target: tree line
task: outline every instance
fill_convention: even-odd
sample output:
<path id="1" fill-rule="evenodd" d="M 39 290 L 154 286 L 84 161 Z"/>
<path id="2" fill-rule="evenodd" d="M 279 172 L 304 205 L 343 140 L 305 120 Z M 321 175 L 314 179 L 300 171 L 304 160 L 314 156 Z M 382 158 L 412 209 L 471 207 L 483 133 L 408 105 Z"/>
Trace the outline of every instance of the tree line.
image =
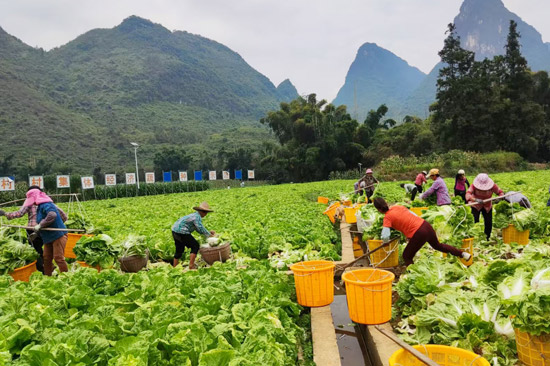
<path id="1" fill-rule="evenodd" d="M 414 116 L 407 116 L 398 124 L 396 120 L 384 118 L 389 109 L 383 104 L 376 110 L 371 110 L 362 124 L 352 118 L 344 106 L 335 106 L 323 100 L 317 101 L 315 94 L 298 98 L 289 103 L 281 103 L 279 110 L 269 113 L 260 121 L 270 127 L 280 144 L 270 155 L 261 160 L 258 171 L 275 181 L 301 181 L 327 179 L 329 172 L 356 169 L 360 163 L 365 167 L 372 166 L 393 155 L 408 156 L 420 156 L 457 150 L 485 153 L 499 151 L 515 152 L 531 162 L 550 161 L 550 80 L 546 71 L 532 72 L 521 52 L 520 35 L 515 22 L 511 20 L 504 54 L 480 61 L 475 60 L 475 54 L 461 47 L 461 43 L 454 24 L 449 24 L 443 49 L 439 53 L 444 66 L 439 71 L 436 100 L 430 107 L 430 116 L 424 120 Z"/>

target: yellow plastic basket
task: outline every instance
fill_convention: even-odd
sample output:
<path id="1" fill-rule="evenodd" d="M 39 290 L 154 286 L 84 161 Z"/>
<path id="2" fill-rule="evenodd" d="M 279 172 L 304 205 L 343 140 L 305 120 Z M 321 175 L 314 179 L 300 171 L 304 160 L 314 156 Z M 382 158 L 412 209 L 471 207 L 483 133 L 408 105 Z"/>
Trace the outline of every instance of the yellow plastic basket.
<path id="1" fill-rule="evenodd" d="M 352 204 L 353 204 L 351 200 L 346 200 L 341 203 L 345 206 L 352 206 Z"/>
<path id="2" fill-rule="evenodd" d="M 77 257 L 76 256 L 73 251 L 74 247 L 76 244 L 80 239 L 80 238 L 84 236 L 91 237 L 92 235 L 85 234 L 81 234 L 67 233 L 68 236 L 65 248 L 64 254 L 65 258 L 71 258 L 75 259 Z"/>
<path id="3" fill-rule="evenodd" d="M 362 248 L 360 244 L 359 243 L 359 238 L 358 236 L 354 236 L 353 243 L 353 247 L 354 257 L 357 258 L 363 255 L 364 253 Z"/>
<path id="4" fill-rule="evenodd" d="M 22 267 L 16 268 L 14 271 L 10 272 L 10 276 L 16 281 L 21 281 L 28 282 L 31 275 L 37 270 L 36 265 L 36 261 Z"/>
<path id="5" fill-rule="evenodd" d="M 412 347 L 414 348 L 442 366 L 490 366 L 490 364 L 485 358 L 470 351 L 453 347 L 441 345 L 417 345 Z M 403 349 L 400 349 L 392 354 L 389 360 L 389 366 L 424 366 L 424 363 L 419 360 L 410 353 Z"/>
<path id="6" fill-rule="evenodd" d="M 329 200 L 329 198 L 320 196 L 318 196 L 317 201 L 318 203 L 327 204 L 328 204 Z"/>
<path id="7" fill-rule="evenodd" d="M 398 240 L 395 240 L 390 243 L 390 245 L 381 249 L 370 255 L 370 262 L 372 266 L 382 268 L 388 268 L 398 266 L 399 260 Z M 381 240 L 368 240 L 368 245 L 369 251 L 371 251 L 382 245 L 383 241 Z"/>
<path id="8" fill-rule="evenodd" d="M 101 271 L 101 267 L 99 265 L 95 266 L 92 266 L 83 261 L 77 261 L 78 264 L 82 267 L 93 268 L 97 270 L 99 272 Z"/>
<path id="9" fill-rule="evenodd" d="M 470 238 L 466 239 L 463 239 L 463 243 L 461 249 L 468 252 L 471 256 L 469 260 L 467 262 L 464 258 L 460 258 L 460 260 L 464 265 L 469 266 L 473 264 L 474 255 L 473 250 L 473 244 L 474 238 Z"/>
<path id="10" fill-rule="evenodd" d="M 392 283 L 395 277 L 393 273 L 388 271 L 371 268 L 365 268 L 344 273 L 342 276 L 346 286 L 346 290 L 348 309 L 351 320 L 357 323 L 372 325 L 386 323 L 391 319 L 392 297 Z"/>
<path id="11" fill-rule="evenodd" d="M 290 268 L 294 274 L 295 285 L 297 298 L 298 303 L 303 306 L 312 307 L 319 307 L 331 304 L 334 298 L 334 263 L 329 261 L 320 260 L 318 261 L 308 261 L 296 263 L 290 266 Z"/>
<path id="12" fill-rule="evenodd" d="M 344 212 L 346 223 L 353 224 L 353 223 L 357 223 L 356 213 L 358 210 L 358 208 L 353 207 L 351 208 L 346 208 L 345 207 Z"/>
<path id="13" fill-rule="evenodd" d="M 333 223 L 335 222 L 335 217 L 336 209 L 341 205 L 340 202 L 335 202 L 325 210 L 323 214 L 327 215 L 330 221 Z"/>
<path id="14" fill-rule="evenodd" d="M 416 214 L 416 215 L 420 217 L 422 215 L 422 211 L 424 210 L 428 210 L 430 208 L 428 207 L 411 207 L 410 210 L 411 211 Z"/>
<path id="15" fill-rule="evenodd" d="M 523 332 L 518 329 L 514 329 L 516 337 L 516 345 L 519 359 L 523 364 L 531 366 L 550 366 L 550 334 L 546 334 L 538 336 L 528 334 L 530 333 Z"/>
<path id="16" fill-rule="evenodd" d="M 508 227 L 503 229 L 503 242 L 507 244 L 513 243 L 517 243 L 521 245 L 527 245 L 529 242 L 529 230 L 519 232 L 511 223 Z"/>

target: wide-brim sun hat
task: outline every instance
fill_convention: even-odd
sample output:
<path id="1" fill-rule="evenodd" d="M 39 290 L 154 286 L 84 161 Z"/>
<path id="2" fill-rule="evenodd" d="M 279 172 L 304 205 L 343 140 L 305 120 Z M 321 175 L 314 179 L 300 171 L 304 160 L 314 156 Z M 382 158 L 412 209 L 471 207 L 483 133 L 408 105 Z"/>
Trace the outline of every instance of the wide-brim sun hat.
<path id="1" fill-rule="evenodd" d="M 373 173 L 372 168 L 371 170 L 370 168 L 366 170 L 366 174 L 368 174 Z"/>
<path id="2" fill-rule="evenodd" d="M 197 211 L 210 212 L 214 212 L 210 207 L 208 203 L 205 201 L 198 206 L 193 207 L 193 209 Z"/>
<path id="3" fill-rule="evenodd" d="M 437 175 L 439 175 L 439 169 L 434 168 L 430 170 L 428 175 L 429 177 Z"/>
<path id="4" fill-rule="evenodd" d="M 473 182 L 473 184 L 476 189 L 483 190 L 491 190 L 494 185 L 494 181 L 485 173 L 481 173 L 476 176 L 476 177 Z"/>
<path id="5" fill-rule="evenodd" d="M 421 172 L 425 175 L 429 174 L 427 172 L 427 171 L 426 172 L 425 170 Z"/>
<path id="6" fill-rule="evenodd" d="M 458 172 L 459 175 L 465 175 L 465 171 L 462 169 L 461 168 Z"/>

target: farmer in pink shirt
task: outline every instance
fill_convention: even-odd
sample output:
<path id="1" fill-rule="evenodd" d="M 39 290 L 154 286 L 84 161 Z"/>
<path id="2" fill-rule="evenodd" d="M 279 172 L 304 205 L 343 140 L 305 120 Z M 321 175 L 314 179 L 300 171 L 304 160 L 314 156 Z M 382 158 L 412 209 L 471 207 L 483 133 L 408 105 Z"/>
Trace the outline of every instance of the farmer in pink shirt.
<path id="1" fill-rule="evenodd" d="M 472 184 L 465 195 L 467 202 L 476 204 L 472 206 L 472 212 L 475 223 L 479 222 L 480 214 L 483 214 L 485 230 L 484 231 L 488 241 L 492 231 L 492 203 L 491 201 L 483 203 L 483 201 L 491 198 L 493 194 L 500 196 L 504 196 L 504 193 L 487 174 L 483 173 L 477 175 Z"/>
<path id="2" fill-rule="evenodd" d="M 426 180 L 427 172 L 425 171 L 423 171 L 417 175 L 415 181 L 415 185 L 419 194 L 423 192 L 423 184 L 427 183 L 427 178 Z"/>
<path id="3" fill-rule="evenodd" d="M 460 169 L 457 174 L 455 178 L 454 193 L 455 197 L 461 196 L 465 203 L 467 202 L 465 197 L 466 193 L 466 189 L 469 188 L 470 184 L 468 180 L 465 176 L 465 171 L 461 169 Z"/>

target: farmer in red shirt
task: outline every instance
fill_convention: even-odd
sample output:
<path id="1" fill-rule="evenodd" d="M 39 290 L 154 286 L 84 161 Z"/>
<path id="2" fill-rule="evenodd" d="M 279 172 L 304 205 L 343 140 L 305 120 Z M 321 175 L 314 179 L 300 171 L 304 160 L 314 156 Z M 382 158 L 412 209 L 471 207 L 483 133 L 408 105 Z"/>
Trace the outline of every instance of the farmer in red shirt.
<path id="1" fill-rule="evenodd" d="M 440 243 L 432 226 L 426 221 L 410 211 L 405 206 L 396 205 L 389 207 L 383 198 L 378 197 L 374 199 L 374 207 L 381 213 L 385 215 L 383 222 L 383 228 L 381 238 L 385 242 L 389 240 L 391 228 L 402 232 L 409 241 L 403 252 L 403 258 L 406 266 L 412 264 L 415 255 L 422 247 L 427 242 L 436 250 L 469 260 L 471 256 L 470 254 L 452 246 Z"/>
<path id="2" fill-rule="evenodd" d="M 423 171 L 417 175 L 415 181 L 415 185 L 417 189 L 418 193 L 423 193 L 423 184 L 426 184 L 427 182 L 427 178 L 426 180 L 427 172 L 425 171 Z"/>
<path id="3" fill-rule="evenodd" d="M 480 217 L 480 213 L 483 214 L 485 230 L 484 231 L 488 241 L 492 231 L 492 201 L 482 202 L 492 197 L 493 193 L 499 196 L 503 196 L 504 193 L 487 174 L 483 173 L 477 175 L 472 184 L 469 188 L 466 194 L 466 200 L 470 203 L 476 202 L 476 204 L 472 206 L 472 212 L 475 223 L 479 222 Z"/>

